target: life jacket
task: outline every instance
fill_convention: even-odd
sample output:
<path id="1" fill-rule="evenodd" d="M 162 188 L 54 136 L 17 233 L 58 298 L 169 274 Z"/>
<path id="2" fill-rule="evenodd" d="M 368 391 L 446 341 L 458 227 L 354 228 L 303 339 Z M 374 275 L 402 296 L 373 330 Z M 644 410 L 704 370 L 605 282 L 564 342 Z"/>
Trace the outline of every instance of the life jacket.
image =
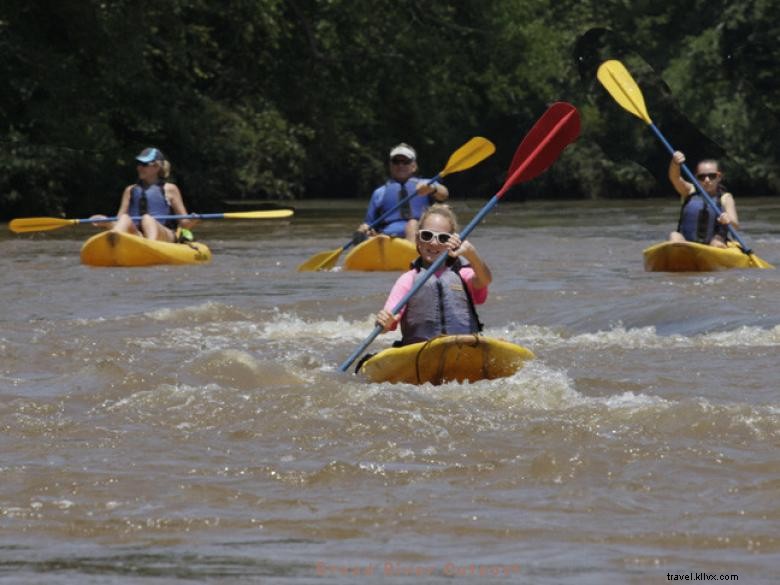
<path id="1" fill-rule="evenodd" d="M 173 210 L 165 195 L 165 181 L 160 182 L 149 186 L 145 189 L 141 181 L 132 188 L 128 212 L 132 216 L 141 216 L 148 213 L 153 216 L 168 215 L 173 215 Z M 177 225 L 176 220 L 167 220 L 162 224 L 169 228 L 175 229 Z M 140 221 L 136 221 L 136 226 L 140 228 Z"/>
<path id="2" fill-rule="evenodd" d="M 376 228 L 379 231 L 393 235 L 404 234 L 405 226 L 408 219 L 419 219 L 430 203 L 426 197 L 415 196 L 383 220 Z M 415 177 L 410 177 L 403 185 L 407 195 L 401 193 L 402 184 L 394 180 L 388 180 L 382 188 L 383 191 L 379 203 L 376 208 L 377 218 L 394 207 L 403 199 L 416 191 L 417 185 L 422 179 Z"/>
<path id="3" fill-rule="evenodd" d="M 460 270 L 463 266 L 459 259 L 448 259 L 448 267 L 438 276 L 432 275 L 409 301 L 401 320 L 402 339 L 401 346 L 427 340 L 440 335 L 479 333 L 483 328 L 475 309 L 474 303 L 466 283 L 460 274 Z M 418 274 L 414 278 L 415 285 L 423 275 L 421 259 L 418 258 L 411 266 Z"/>
<path id="4" fill-rule="evenodd" d="M 728 235 L 728 227 L 718 223 L 714 212 L 709 206 L 702 195 L 698 191 L 688 195 L 682 205 L 677 230 L 688 241 L 709 244 L 715 235 L 719 236 L 726 242 Z M 725 190 L 718 184 L 718 191 L 713 199 L 718 207 L 722 209 L 721 200 Z"/>

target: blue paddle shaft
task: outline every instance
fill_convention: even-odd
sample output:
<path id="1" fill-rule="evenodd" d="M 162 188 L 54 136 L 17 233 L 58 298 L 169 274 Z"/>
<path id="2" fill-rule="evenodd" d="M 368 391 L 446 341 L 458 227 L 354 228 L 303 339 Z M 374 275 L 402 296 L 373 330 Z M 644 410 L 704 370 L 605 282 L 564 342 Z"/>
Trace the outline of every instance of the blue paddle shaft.
<path id="1" fill-rule="evenodd" d="M 199 214 L 193 213 L 194 214 L 174 215 L 154 215 L 153 217 L 157 220 L 167 220 L 194 219 L 220 219 L 224 218 L 224 213 Z M 91 218 L 79 219 L 77 223 L 95 223 L 113 221 L 117 221 L 119 218 L 115 216 L 114 217 L 98 218 Z M 143 218 L 140 216 L 131 216 L 132 221 L 139 221 Z"/>
<path id="2" fill-rule="evenodd" d="M 364 351 L 382 331 L 383 329 L 382 325 L 377 324 L 371 333 L 352 354 L 348 357 L 346 361 L 341 364 L 338 369 L 342 372 L 346 372 L 350 366 Z"/>
<path id="3" fill-rule="evenodd" d="M 448 252 L 443 252 L 431 265 L 423 275 L 397 304 L 391 311 L 393 315 L 397 315 L 408 302 L 433 274 L 439 269 L 449 256 Z M 373 331 L 353 353 L 348 357 L 346 361 L 339 366 L 340 372 L 345 372 L 350 366 L 363 352 L 383 330 L 382 325 L 376 325 Z M 475 216 L 471 221 L 460 233 L 461 240 L 465 240 L 472 231 L 500 200 L 499 196 L 495 195 Z"/>
<path id="4" fill-rule="evenodd" d="M 709 195 L 698 181 L 693 173 L 689 170 L 687 166 L 683 163 L 681 167 L 685 175 L 695 186 L 706 202 L 718 217 L 722 212 L 715 201 Z M 730 234 L 739 244 L 745 254 L 749 254 L 753 251 L 746 245 L 734 228 L 729 223 L 727 227 Z M 651 128 L 672 156 L 675 151 L 671 145 L 665 138 L 658 128 L 653 123 L 649 123 Z"/>

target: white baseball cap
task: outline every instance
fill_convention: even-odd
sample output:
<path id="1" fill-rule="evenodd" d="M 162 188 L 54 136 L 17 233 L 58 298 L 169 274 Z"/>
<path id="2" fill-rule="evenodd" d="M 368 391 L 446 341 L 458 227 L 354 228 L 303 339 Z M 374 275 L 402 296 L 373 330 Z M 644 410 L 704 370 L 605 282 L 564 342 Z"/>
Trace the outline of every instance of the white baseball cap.
<path id="1" fill-rule="evenodd" d="M 416 153 L 414 149 L 409 145 L 405 143 L 400 143 L 392 148 L 390 152 L 389 157 L 391 159 L 396 156 L 403 156 L 407 158 L 412 161 L 416 160 Z"/>

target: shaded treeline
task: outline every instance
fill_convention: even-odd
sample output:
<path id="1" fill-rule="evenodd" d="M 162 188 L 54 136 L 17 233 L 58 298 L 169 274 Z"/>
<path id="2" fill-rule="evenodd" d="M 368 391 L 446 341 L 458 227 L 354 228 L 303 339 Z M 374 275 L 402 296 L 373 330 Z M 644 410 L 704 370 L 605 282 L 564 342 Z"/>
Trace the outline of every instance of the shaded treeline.
<path id="1" fill-rule="evenodd" d="M 643 123 L 618 107 L 596 81 L 595 70 L 605 58 L 623 59 L 643 90 L 650 115 L 675 146 L 686 151 L 690 160 L 709 155 L 724 158 L 731 186 L 738 194 L 767 195 L 780 192 L 777 64 L 780 60 L 780 0 L 629 2 L 613 0 L 462 0 L 458 2 L 399 0 L 153 0 L 40 0 L 28 3 L 3 0 L 0 18 L 0 66 L 6 89 L 0 93 L 0 215 L 4 218 L 31 214 L 115 212 L 121 189 L 135 178 L 132 157 L 146 145 L 159 145 L 173 162 L 175 179 L 193 210 L 219 211 L 222 200 L 366 197 L 382 178 L 388 147 L 404 139 L 418 148 L 424 173 L 440 171 L 451 152 L 475 134 L 495 141 L 498 153 L 476 169 L 448 179 L 456 196 L 490 197 L 499 185 L 517 144 L 550 102 L 565 99 L 579 108 L 583 119 L 582 137 L 549 172 L 522 188 L 521 197 L 618 197 L 671 196 L 665 177 L 668 156 Z"/>

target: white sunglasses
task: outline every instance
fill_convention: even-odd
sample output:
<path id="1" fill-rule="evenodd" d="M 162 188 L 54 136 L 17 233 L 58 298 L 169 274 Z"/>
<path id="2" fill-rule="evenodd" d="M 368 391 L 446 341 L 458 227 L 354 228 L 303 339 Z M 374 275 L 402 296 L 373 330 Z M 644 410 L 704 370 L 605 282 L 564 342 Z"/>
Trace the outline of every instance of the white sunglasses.
<path id="1" fill-rule="evenodd" d="M 435 232 L 431 230 L 424 229 L 417 231 L 419 239 L 423 242 L 431 242 L 435 238 L 439 244 L 446 244 L 451 238 L 452 234 L 445 232 Z"/>

